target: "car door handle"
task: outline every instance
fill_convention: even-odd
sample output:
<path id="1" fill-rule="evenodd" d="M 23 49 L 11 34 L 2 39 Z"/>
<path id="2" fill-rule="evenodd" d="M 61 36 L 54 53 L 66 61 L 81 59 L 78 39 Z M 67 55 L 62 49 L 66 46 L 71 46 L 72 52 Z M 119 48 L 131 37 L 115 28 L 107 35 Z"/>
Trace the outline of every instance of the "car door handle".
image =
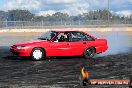
<path id="1" fill-rule="evenodd" d="M 86 44 L 86 42 L 83 42 L 83 44 Z"/>
<path id="2" fill-rule="evenodd" d="M 69 43 L 66 44 L 69 45 Z"/>

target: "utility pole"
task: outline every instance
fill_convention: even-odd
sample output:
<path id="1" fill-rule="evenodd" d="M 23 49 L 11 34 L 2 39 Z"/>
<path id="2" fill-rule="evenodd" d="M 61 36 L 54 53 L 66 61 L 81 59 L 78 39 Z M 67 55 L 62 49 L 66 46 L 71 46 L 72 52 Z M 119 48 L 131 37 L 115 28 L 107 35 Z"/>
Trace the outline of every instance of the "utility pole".
<path id="1" fill-rule="evenodd" d="M 110 10 L 109 5 L 109 0 L 108 1 L 108 28 L 110 24 L 109 20 L 110 22 L 110 15 L 109 17 L 110 13 L 109 15 Z"/>

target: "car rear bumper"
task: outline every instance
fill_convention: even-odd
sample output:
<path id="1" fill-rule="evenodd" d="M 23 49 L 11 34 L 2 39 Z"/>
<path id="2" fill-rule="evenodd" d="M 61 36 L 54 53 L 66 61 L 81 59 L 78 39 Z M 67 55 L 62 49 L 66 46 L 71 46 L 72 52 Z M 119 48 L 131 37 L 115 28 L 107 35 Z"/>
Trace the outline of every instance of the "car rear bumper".
<path id="1" fill-rule="evenodd" d="M 96 47 L 96 53 L 99 53 L 97 54 L 101 53 L 106 52 L 104 51 L 108 50 L 108 46 L 99 46 L 101 47 Z"/>

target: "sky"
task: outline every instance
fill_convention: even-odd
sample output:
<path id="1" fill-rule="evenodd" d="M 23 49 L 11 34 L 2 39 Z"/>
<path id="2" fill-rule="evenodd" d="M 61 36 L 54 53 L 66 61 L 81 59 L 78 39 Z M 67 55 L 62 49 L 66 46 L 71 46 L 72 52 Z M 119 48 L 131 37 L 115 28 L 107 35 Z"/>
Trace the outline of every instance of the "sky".
<path id="1" fill-rule="evenodd" d="M 108 9 L 108 0 L 0 0 L 0 10 L 9 11 L 7 10 L 18 9 L 25 9 L 30 11 L 35 14 L 40 16 L 43 15 L 41 16 L 46 16 L 47 14 L 51 15 L 57 12 L 69 13 L 67 14 L 72 15 L 76 15 L 88 12 L 92 10 L 107 9 Z M 109 0 L 110 11 L 114 14 L 115 14 L 122 16 L 130 16 L 131 13 L 132 15 L 132 0 Z"/>

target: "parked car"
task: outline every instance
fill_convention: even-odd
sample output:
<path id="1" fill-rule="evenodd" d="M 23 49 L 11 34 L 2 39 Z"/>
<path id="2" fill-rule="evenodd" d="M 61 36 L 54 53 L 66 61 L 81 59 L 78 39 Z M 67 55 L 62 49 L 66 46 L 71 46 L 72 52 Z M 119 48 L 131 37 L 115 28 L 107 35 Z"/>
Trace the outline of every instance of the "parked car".
<path id="1" fill-rule="evenodd" d="M 25 43 L 17 44 L 13 44 L 15 45 L 11 46 L 10 51 L 14 54 L 20 56 L 29 57 L 34 60 L 42 60 L 46 58 L 46 57 L 57 56 L 84 56 L 86 58 L 92 58 L 97 52 L 97 54 L 102 53 L 106 51 L 108 47 L 107 44 L 107 40 L 105 39 L 100 39 L 96 38 L 93 36 L 85 32 L 79 31 L 49 31 L 45 33 L 35 41 L 29 41 Z"/>

